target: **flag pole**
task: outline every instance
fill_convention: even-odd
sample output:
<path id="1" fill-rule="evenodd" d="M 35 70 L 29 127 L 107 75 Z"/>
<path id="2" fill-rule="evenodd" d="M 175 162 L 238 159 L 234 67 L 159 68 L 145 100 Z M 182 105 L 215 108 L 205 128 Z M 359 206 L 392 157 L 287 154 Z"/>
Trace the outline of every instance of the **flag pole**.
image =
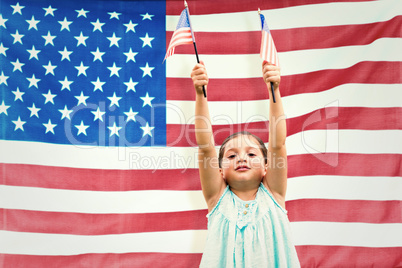
<path id="1" fill-rule="evenodd" d="M 272 95 L 273 103 L 277 103 L 276 102 L 274 91 L 274 87 L 272 82 L 270 82 L 270 84 Z M 261 11 L 259 7 L 258 9 L 258 12 L 259 16 L 261 15 Z M 261 16 L 260 19 L 261 21 Z"/>
<path id="2" fill-rule="evenodd" d="M 190 24 L 190 28 L 193 42 L 195 53 L 197 61 L 197 63 L 200 63 L 197 49 L 195 40 L 191 24 L 190 15 L 190 14 L 186 0 L 184 0 L 184 4 L 187 11 L 189 23 Z M 205 86 L 203 86 L 203 92 L 205 99 L 206 97 L 206 93 Z"/>

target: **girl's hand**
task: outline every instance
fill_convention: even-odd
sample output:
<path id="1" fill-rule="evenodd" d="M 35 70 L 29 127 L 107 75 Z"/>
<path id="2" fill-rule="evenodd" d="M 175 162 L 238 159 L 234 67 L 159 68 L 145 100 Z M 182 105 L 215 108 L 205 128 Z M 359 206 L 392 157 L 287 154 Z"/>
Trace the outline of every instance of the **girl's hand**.
<path id="1" fill-rule="evenodd" d="M 203 86 L 207 86 L 209 81 L 206 69 L 203 61 L 200 61 L 200 63 L 195 65 L 195 66 L 192 71 L 191 75 L 192 81 L 193 79 L 193 84 L 197 94 L 203 94 Z"/>
<path id="2" fill-rule="evenodd" d="M 274 88 L 275 90 L 280 87 L 279 86 L 281 78 L 280 75 L 280 68 L 267 62 L 268 61 L 264 61 L 263 63 L 262 70 L 264 82 L 269 86 L 271 86 L 269 84 L 271 81 L 274 85 Z"/>

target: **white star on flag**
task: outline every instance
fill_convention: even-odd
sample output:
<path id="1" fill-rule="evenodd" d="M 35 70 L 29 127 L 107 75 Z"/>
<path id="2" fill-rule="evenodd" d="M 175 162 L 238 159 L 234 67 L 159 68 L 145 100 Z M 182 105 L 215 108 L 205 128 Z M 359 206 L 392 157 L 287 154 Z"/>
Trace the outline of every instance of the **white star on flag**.
<path id="1" fill-rule="evenodd" d="M 127 92 L 131 90 L 135 92 L 136 92 L 135 87 L 138 83 L 139 82 L 133 82 L 131 76 L 129 82 L 124 82 L 124 83 L 127 87 L 126 93 Z"/>
<path id="2" fill-rule="evenodd" d="M 50 15 L 54 17 L 54 11 L 58 10 L 56 9 L 58 8 L 52 8 L 50 4 L 48 8 L 42 8 L 46 11 L 44 16 Z"/>
<path id="3" fill-rule="evenodd" d="M 28 81 L 30 82 L 28 88 L 29 88 L 33 86 L 37 88 L 38 88 L 38 84 L 37 83 L 42 79 L 38 79 L 34 76 L 36 75 L 34 73 L 31 78 L 27 78 Z"/>
<path id="4" fill-rule="evenodd" d="M 87 76 L 86 71 L 87 68 L 88 70 L 89 66 L 84 66 L 82 61 L 81 60 L 80 66 L 74 66 L 78 71 L 78 72 L 77 76 L 82 75 Z"/>
<path id="5" fill-rule="evenodd" d="M 20 115 L 16 121 L 11 121 L 15 124 L 15 128 L 14 131 L 18 130 L 19 129 L 23 131 L 24 131 L 23 125 L 27 122 L 26 121 L 22 121 L 20 118 Z"/>
<path id="6" fill-rule="evenodd" d="M 124 115 L 125 113 L 127 117 L 126 122 L 130 121 L 128 120 L 134 120 L 132 121 L 136 122 L 135 116 L 139 113 L 138 112 L 134 112 L 133 113 L 132 108 L 131 106 L 129 112 L 124 112 Z"/>
<path id="7" fill-rule="evenodd" d="M 120 13 L 118 13 L 114 11 L 115 12 L 108 12 L 109 16 L 110 14 L 110 19 L 115 18 L 118 20 L 119 20 L 119 17 L 118 16 L 122 14 Z"/>
<path id="8" fill-rule="evenodd" d="M 11 62 L 12 65 L 14 66 L 13 71 L 14 72 L 17 70 L 21 72 L 22 72 L 22 68 L 21 70 L 22 66 L 26 65 L 24 63 L 20 63 L 18 57 L 15 62 Z"/>
<path id="9" fill-rule="evenodd" d="M 55 37 L 57 36 L 52 36 L 49 30 L 46 36 L 42 36 L 45 40 L 45 46 L 49 44 L 53 46 L 54 46 L 53 39 L 57 38 Z"/>
<path id="10" fill-rule="evenodd" d="M 34 45 L 33 45 L 31 50 L 27 50 L 30 55 L 29 59 L 34 58 L 36 58 L 38 61 L 38 53 L 42 52 L 40 51 L 42 50 L 36 50 Z"/>
<path id="11" fill-rule="evenodd" d="M 77 106 L 79 106 L 81 104 L 85 105 L 86 106 L 87 106 L 86 101 L 87 98 L 88 100 L 89 96 L 84 96 L 83 91 L 80 92 L 82 93 L 78 96 L 74 96 L 78 101 Z"/>
<path id="12" fill-rule="evenodd" d="M 126 62 L 130 61 L 131 60 L 134 62 L 136 62 L 134 57 L 139 53 L 136 52 L 132 52 L 132 50 L 130 47 L 129 52 L 124 53 L 122 54 L 126 55 L 127 59 Z"/>
<path id="13" fill-rule="evenodd" d="M 22 96 L 26 93 L 20 91 L 18 87 L 17 87 L 16 91 L 12 91 L 12 92 L 15 96 L 15 97 L 14 101 L 18 100 L 18 99 L 22 101 L 23 102 Z"/>
<path id="14" fill-rule="evenodd" d="M 0 54 L 4 54 L 2 55 L 7 56 L 6 53 L 6 52 L 9 48 L 3 46 L 3 43 L 0 43 Z"/>
<path id="15" fill-rule="evenodd" d="M 77 41 L 77 48 L 80 45 L 86 46 L 86 39 L 90 38 L 87 36 L 83 36 L 83 35 L 82 31 L 81 31 L 79 36 L 74 36 L 74 37 Z"/>
<path id="16" fill-rule="evenodd" d="M 113 107 L 111 106 L 116 105 L 118 108 L 119 106 L 119 102 L 121 98 L 122 100 L 122 97 L 117 97 L 115 92 L 114 92 L 112 97 L 107 97 L 111 102 L 109 107 Z"/>
<path id="17" fill-rule="evenodd" d="M 103 32 L 102 30 L 102 26 L 106 23 L 101 23 L 98 18 L 96 22 L 92 22 L 90 23 L 94 26 L 93 31 L 94 32 L 97 30 L 101 31 L 99 32 Z"/>
<path id="18" fill-rule="evenodd" d="M 29 29 L 33 28 L 37 30 L 38 30 L 37 28 L 37 24 L 41 21 L 38 20 L 35 20 L 34 16 L 32 14 L 32 16 L 31 20 L 26 20 L 27 23 L 28 21 L 29 26 L 28 30 L 31 30 Z"/>
<path id="19" fill-rule="evenodd" d="M 54 97 L 56 97 L 56 94 L 51 94 L 51 93 L 50 89 L 49 89 L 47 94 L 42 94 L 45 98 L 45 104 L 49 102 L 52 102 L 50 103 L 54 104 L 54 100 L 53 102 Z"/>
<path id="20" fill-rule="evenodd" d="M 145 47 L 147 45 L 152 48 L 152 46 L 151 41 L 156 38 L 153 37 L 149 37 L 147 32 L 145 36 L 146 37 L 140 37 L 140 38 L 143 42 L 142 48 L 143 47 Z"/>
<path id="21" fill-rule="evenodd" d="M 61 61 L 64 61 L 62 60 L 67 59 L 69 62 L 70 60 L 70 56 L 69 58 L 70 54 L 74 53 L 72 51 L 68 51 L 66 47 L 65 46 L 63 51 L 58 51 L 62 56 Z"/>
<path id="22" fill-rule="evenodd" d="M 98 76 L 96 81 L 94 81 L 90 82 L 94 85 L 94 93 L 97 90 L 101 90 L 99 91 L 103 92 L 102 86 L 106 83 L 105 82 L 101 82 L 99 78 Z"/>
<path id="23" fill-rule="evenodd" d="M 22 37 L 24 37 L 24 35 L 20 34 L 19 33 L 17 29 L 15 34 L 11 34 L 11 35 L 14 39 L 14 40 L 13 44 L 18 43 L 22 44 Z"/>
<path id="24" fill-rule="evenodd" d="M 115 76 L 119 77 L 119 73 L 118 73 L 120 69 L 123 69 L 120 67 L 116 67 L 116 66 L 115 62 L 114 62 L 112 67 L 107 67 L 110 71 L 110 77 L 114 75 L 117 75 Z"/>
<path id="25" fill-rule="evenodd" d="M 91 111 L 91 113 L 93 113 L 95 117 L 94 116 L 94 121 L 99 120 L 103 122 L 103 118 L 102 117 L 105 113 L 106 112 L 101 112 L 99 106 L 96 111 Z"/>
<path id="26" fill-rule="evenodd" d="M 135 32 L 135 26 L 139 25 L 135 23 L 132 23 L 131 19 L 128 24 L 123 24 L 127 29 L 126 28 L 126 33 L 130 31 L 133 31 L 135 34 L 136 30 Z"/>
<path id="27" fill-rule="evenodd" d="M 81 124 L 79 125 L 75 125 L 75 126 L 78 130 L 77 136 L 81 134 L 85 134 L 83 135 L 87 136 L 86 129 L 90 126 L 88 125 L 84 125 L 83 120 L 81 120 Z"/>
<path id="28" fill-rule="evenodd" d="M 2 27 L 6 28 L 5 22 L 9 21 L 7 20 L 9 19 L 4 19 L 2 16 L 2 14 L 0 14 L 0 27 Z"/>
<path id="29" fill-rule="evenodd" d="M 46 70 L 46 71 L 45 75 L 49 74 L 49 73 L 53 75 L 54 75 L 54 70 L 57 66 L 56 65 L 52 65 L 50 60 L 48 64 L 49 65 L 43 65 L 43 66 Z"/>
<path id="30" fill-rule="evenodd" d="M 9 76 L 5 76 L 3 71 L 2 70 L 0 77 L 0 85 L 4 83 L 5 85 L 9 85 L 7 83 L 7 78 L 8 80 Z"/>
<path id="31" fill-rule="evenodd" d="M 56 134 L 54 132 L 54 128 L 58 125 L 56 124 L 52 124 L 51 119 L 50 120 L 49 118 L 48 123 L 45 124 L 44 122 L 43 124 L 46 128 L 45 134 L 49 132 L 54 133 L 52 134 Z"/>
<path id="32" fill-rule="evenodd" d="M 110 46 L 108 47 L 112 47 L 114 45 L 118 47 L 119 47 L 118 41 L 122 38 L 118 37 L 116 37 L 115 33 L 113 31 L 113 35 L 111 37 L 107 37 L 107 38 L 110 42 Z"/>
<path id="33" fill-rule="evenodd" d="M 65 78 L 63 81 L 59 81 L 62 85 L 62 86 L 61 90 L 68 89 L 66 90 L 71 91 L 70 86 L 73 82 L 74 81 L 70 81 L 66 78 L 68 77 L 66 75 Z"/>
<path id="34" fill-rule="evenodd" d="M 154 128 L 155 127 L 150 127 L 148 123 L 149 122 L 146 122 L 146 126 L 142 127 L 140 127 L 143 131 L 143 138 L 146 135 L 148 135 L 152 137 L 152 131 Z"/>
<path id="35" fill-rule="evenodd" d="M 142 76 L 143 78 L 146 74 L 147 75 L 151 77 L 152 77 L 151 71 L 156 68 L 152 67 L 151 68 L 148 64 L 148 62 L 147 62 L 145 67 L 140 67 L 140 68 L 143 72 L 143 76 Z"/>
<path id="36" fill-rule="evenodd" d="M 155 98 L 154 97 L 150 97 L 148 93 L 149 92 L 147 92 L 145 97 L 139 97 L 143 100 L 143 104 L 142 108 L 143 107 L 146 105 L 150 105 L 148 106 L 152 107 L 151 101 Z"/>
<path id="37" fill-rule="evenodd" d="M 67 21 L 67 19 L 65 16 L 63 21 L 57 21 L 61 24 L 61 28 L 60 31 L 64 30 L 64 29 L 68 31 L 70 31 L 69 26 L 72 22 L 73 21 Z"/>
<path id="38" fill-rule="evenodd" d="M 58 110 L 61 114 L 62 112 L 61 120 L 65 118 L 69 119 L 70 120 L 71 120 L 70 115 L 73 111 L 74 110 L 70 110 L 67 108 L 67 104 L 66 106 L 65 104 L 64 109 L 60 110 L 62 109 Z"/>
<path id="39" fill-rule="evenodd" d="M 86 18 L 87 18 L 86 13 L 90 12 L 88 11 L 87 11 L 82 8 L 81 10 L 74 10 L 78 13 L 77 18 L 81 16 L 85 17 Z"/>
<path id="40" fill-rule="evenodd" d="M 99 47 L 97 47 L 96 51 L 91 52 L 94 56 L 94 60 L 92 61 L 100 60 L 98 61 L 103 62 L 102 57 L 105 53 L 106 52 L 101 52 L 99 51 Z"/>
<path id="41" fill-rule="evenodd" d="M 24 6 L 20 6 L 19 3 L 18 1 L 16 5 L 11 5 L 12 9 L 13 7 L 13 13 L 11 14 L 19 13 L 21 16 L 22 14 L 21 10 L 24 8 L 26 7 Z"/>
<path id="42" fill-rule="evenodd" d="M 1 105 L 0 106 L 0 114 L 5 113 L 3 114 L 8 115 L 7 113 L 7 109 L 11 106 L 5 105 L 4 100 L 3 100 Z"/>
<path id="43" fill-rule="evenodd" d="M 119 138 L 119 133 L 118 133 L 121 129 L 122 127 L 115 126 L 117 125 L 116 124 L 114 121 L 113 126 L 110 127 L 109 125 L 108 128 L 110 131 L 110 137 L 114 135 L 118 136 Z"/>
<path id="44" fill-rule="evenodd" d="M 31 112 L 30 117 L 35 116 L 38 118 L 39 118 L 38 112 L 42 109 L 41 108 L 37 108 L 35 105 L 35 102 L 34 104 L 33 102 L 32 107 L 28 107 L 28 108 Z"/>
<path id="45" fill-rule="evenodd" d="M 151 15 L 147 13 L 145 14 L 139 14 L 143 17 L 142 21 L 143 20 L 147 19 L 152 20 L 152 17 L 155 15 Z"/>

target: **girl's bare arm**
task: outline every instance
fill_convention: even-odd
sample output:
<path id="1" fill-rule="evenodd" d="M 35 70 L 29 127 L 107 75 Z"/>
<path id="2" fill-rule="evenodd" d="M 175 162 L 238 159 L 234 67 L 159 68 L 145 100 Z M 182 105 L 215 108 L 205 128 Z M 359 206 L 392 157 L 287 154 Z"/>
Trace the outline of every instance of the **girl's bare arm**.
<path id="1" fill-rule="evenodd" d="M 271 191 L 280 205 L 285 206 L 285 198 L 287 186 L 287 155 L 285 142 L 287 134 L 285 116 L 279 89 L 280 79 L 280 71 L 279 67 L 263 62 L 263 77 L 267 87 L 270 96 L 269 115 L 269 133 L 268 156 L 268 162 L 267 173 L 263 181 L 263 182 Z M 273 84 L 276 103 L 273 103 L 271 89 L 271 81 Z"/>
<path id="2" fill-rule="evenodd" d="M 219 169 L 218 158 L 215 147 L 215 146 L 207 99 L 204 97 L 202 88 L 203 86 L 207 87 L 208 83 L 208 77 L 204 63 L 201 60 L 201 63 L 196 65 L 193 69 L 191 75 L 196 92 L 195 113 L 195 129 L 196 139 L 198 146 L 198 155 L 200 179 L 203 193 L 205 199 L 209 210 L 213 208 L 218 200 L 221 193 L 226 186 L 224 181 L 221 176 Z"/>

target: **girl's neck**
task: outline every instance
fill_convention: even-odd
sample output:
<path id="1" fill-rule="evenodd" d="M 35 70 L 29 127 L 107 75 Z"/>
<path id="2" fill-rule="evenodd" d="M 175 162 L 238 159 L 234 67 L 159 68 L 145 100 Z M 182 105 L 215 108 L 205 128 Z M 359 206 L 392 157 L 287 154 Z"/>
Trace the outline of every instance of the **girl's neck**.
<path id="1" fill-rule="evenodd" d="M 249 189 L 236 189 L 230 186 L 231 191 L 238 197 L 242 200 L 245 201 L 250 201 L 255 200 L 258 190 L 258 186 L 257 188 Z"/>

